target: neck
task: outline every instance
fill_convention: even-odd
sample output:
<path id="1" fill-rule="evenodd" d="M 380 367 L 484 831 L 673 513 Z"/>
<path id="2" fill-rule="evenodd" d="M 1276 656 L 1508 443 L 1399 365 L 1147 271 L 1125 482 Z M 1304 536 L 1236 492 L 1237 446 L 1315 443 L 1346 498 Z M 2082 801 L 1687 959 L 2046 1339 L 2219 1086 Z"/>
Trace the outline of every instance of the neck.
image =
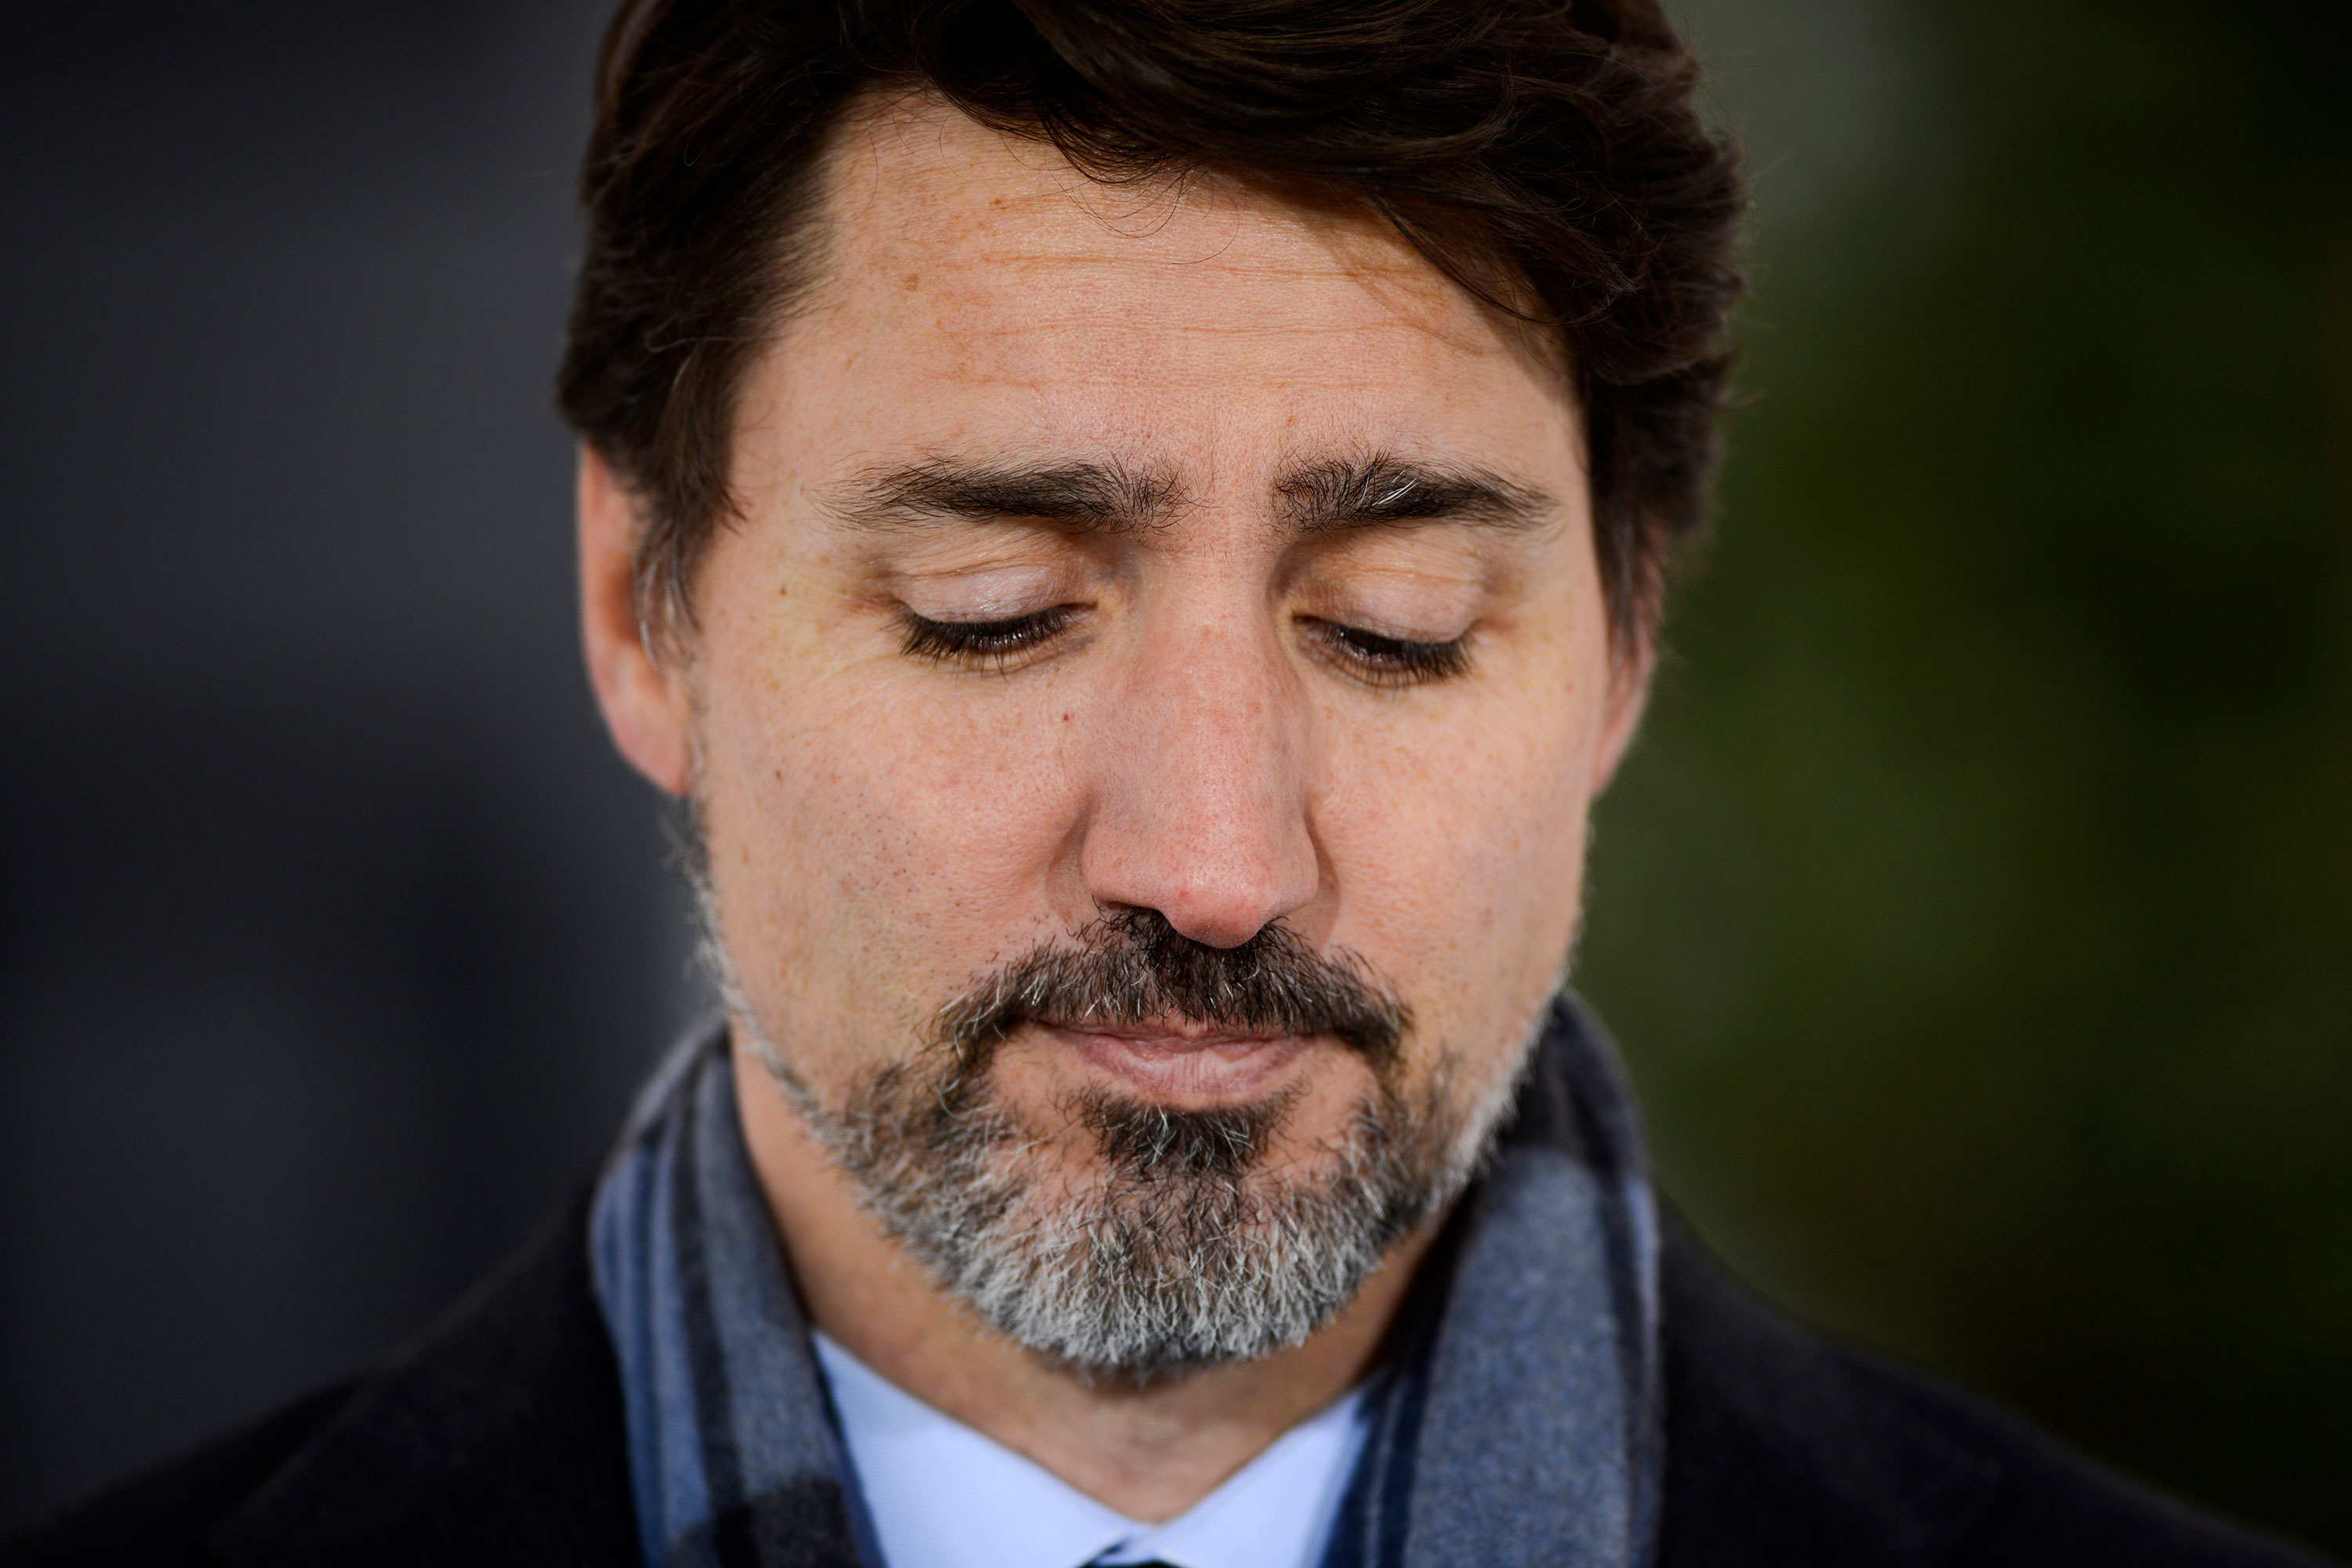
<path id="1" fill-rule="evenodd" d="M 749 1053 L 738 1049 L 732 1058 L 747 1144 L 812 1322 L 893 1384 L 1040 1465 L 1083 1493 L 1133 1520 L 1156 1522 L 1183 1512 L 1300 1421 L 1339 1396 L 1369 1371 L 1436 1227 L 1428 1224 L 1400 1243 L 1339 1317 L 1297 1347 L 1137 1385 L 1089 1379 L 997 1333 L 942 1291 L 861 1206 L 852 1181 L 812 1138 L 799 1115 Z"/>

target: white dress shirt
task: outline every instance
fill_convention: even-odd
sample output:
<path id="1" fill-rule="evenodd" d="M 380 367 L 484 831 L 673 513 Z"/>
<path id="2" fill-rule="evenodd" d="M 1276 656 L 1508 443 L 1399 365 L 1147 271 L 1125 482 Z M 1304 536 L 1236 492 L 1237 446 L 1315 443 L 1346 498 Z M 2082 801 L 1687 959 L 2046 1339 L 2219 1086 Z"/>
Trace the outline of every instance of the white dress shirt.
<path id="1" fill-rule="evenodd" d="M 1182 1568 L 1316 1568 L 1365 1436 L 1361 1394 L 1355 1390 L 1297 1426 L 1182 1515 L 1155 1526 L 1130 1520 L 1079 1492 L 1036 1464 L 899 1389 L 821 1332 L 814 1340 L 887 1568 L 1081 1568 L 1160 1561 Z"/>

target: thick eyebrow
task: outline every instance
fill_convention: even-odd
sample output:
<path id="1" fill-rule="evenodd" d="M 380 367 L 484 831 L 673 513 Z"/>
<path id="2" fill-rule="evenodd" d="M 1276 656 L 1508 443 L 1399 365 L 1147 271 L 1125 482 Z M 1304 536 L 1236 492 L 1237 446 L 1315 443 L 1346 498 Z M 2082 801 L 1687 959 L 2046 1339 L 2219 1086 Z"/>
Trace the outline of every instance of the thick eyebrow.
<path id="1" fill-rule="evenodd" d="M 1087 462 L 1036 467 L 936 458 L 868 473 L 834 501 L 832 510 L 855 527 L 884 531 L 951 520 L 1041 521 L 1078 531 L 1140 532 L 1164 527 L 1181 500 L 1173 482 L 1163 476 L 1133 472 L 1116 464 Z"/>
<path id="2" fill-rule="evenodd" d="M 1536 528 L 1547 521 L 1558 504 L 1545 492 L 1478 467 L 1427 463 L 1379 453 L 1315 464 L 1292 472 L 1277 487 L 1286 521 L 1299 533 L 1436 521 L 1459 522 L 1513 530 Z"/>

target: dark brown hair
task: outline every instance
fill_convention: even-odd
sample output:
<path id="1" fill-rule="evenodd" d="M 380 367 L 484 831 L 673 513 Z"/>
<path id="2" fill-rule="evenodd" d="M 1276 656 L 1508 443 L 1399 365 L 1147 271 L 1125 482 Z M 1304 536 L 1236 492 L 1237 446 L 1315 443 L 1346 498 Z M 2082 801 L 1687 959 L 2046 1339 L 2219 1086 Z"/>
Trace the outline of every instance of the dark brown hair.
<path id="1" fill-rule="evenodd" d="M 846 104 L 869 89 L 932 89 L 985 125 L 1048 140 L 1090 176 L 1118 181 L 1198 170 L 1242 176 L 1372 209 L 1465 289 L 1559 335 L 1572 367 L 1586 432 L 1599 562 L 1620 647 L 1632 647 L 1654 624 L 1666 552 L 1705 524 L 1728 359 L 1726 321 L 1740 289 L 1735 243 L 1745 198 L 1734 152 L 1703 129 L 1693 102 L 1698 68 L 1654 0 L 625 0 L 605 39 L 582 191 L 588 236 L 558 389 L 562 413 L 634 492 L 645 522 L 637 553 L 640 615 L 655 631 L 677 630 L 701 549 L 732 503 L 728 481 L 736 389 L 746 364 L 810 281 L 824 149 Z"/>

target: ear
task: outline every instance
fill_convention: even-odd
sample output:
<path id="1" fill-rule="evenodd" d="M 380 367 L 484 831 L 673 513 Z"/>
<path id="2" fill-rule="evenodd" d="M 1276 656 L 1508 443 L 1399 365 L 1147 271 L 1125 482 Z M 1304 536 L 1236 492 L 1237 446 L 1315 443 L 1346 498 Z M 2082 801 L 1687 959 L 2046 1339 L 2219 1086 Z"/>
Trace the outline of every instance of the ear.
<path id="1" fill-rule="evenodd" d="M 673 795 L 684 794 L 690 782 L 691 700 L 682 673 L 667 671 L 648 648 L 635 605 L 636 550 L 640 523 L 634 499 L 601 457 L 584 443 L 581 448 L 577 496 L 583 649 L 592 684 L 607 727 L 624 756 L 656 786 Z"/>
<path id="2" fill-rule="evenodd" d="M 1591 785 L 1595 798 L 1606 789 L 1635 735 L 1645 707 L 1656 659 L 1656 647 L 1653 633 L 1646 627 L 1637 633 L 1638 647 L 1613 659 Z"/>

